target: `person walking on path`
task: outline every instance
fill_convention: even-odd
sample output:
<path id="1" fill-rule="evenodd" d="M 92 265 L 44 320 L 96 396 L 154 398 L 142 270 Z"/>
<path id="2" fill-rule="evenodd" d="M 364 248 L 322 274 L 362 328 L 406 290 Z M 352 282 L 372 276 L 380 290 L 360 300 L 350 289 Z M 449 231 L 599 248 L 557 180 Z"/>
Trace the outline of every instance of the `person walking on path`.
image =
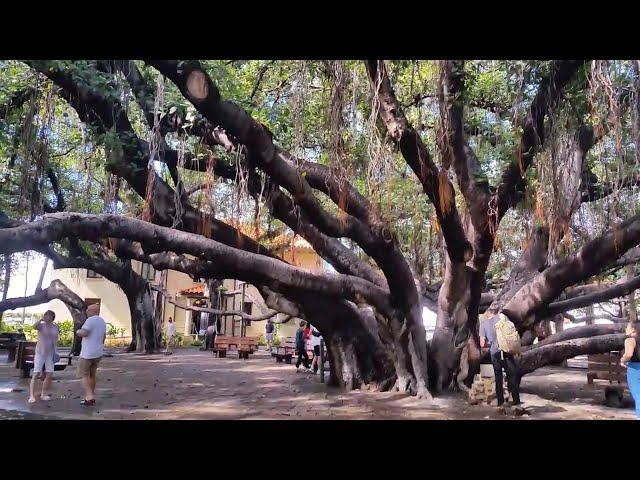
<path id="1" fill-rule="evenodd" d="M 170 355 L 173 353 L 172 350 L 173 345 L 176 334 L 176 326 L 173 321 L 172 317 L 169 317 L 166 331 L 167 341 L 165 350 L 164 355 Z"/>
<path id="2" fill-rule="evenodd" d="M 635 403 L 635 408 L 636 418 L 640 421 L 640 321 L 635 321 L 628 324 L 625 332 L 627 336 L 624 343 L 624 353 L 621 359 L 621 365 L 626 366 L 627 370 L 627 380 L 630 391 Z"/>
<path id="3" fill-rule="evenodd" d="M 303 363 L 304 366 L 308 371 L 310 367 L 310 360 L 306 351 L 305 331 L 306 321 L 301 321 L 295 337 L 296 345 L 297 362 L 296 363 L 296 372 L 298 372 L 300 364 Z"/>
<path id="4" fill-rule="evenodd" d="M 53 323 L 56 314 L 53 311 L 49 310 L 44 313 L 43 319 L 37 323 L 35 327 L 38 333 L 38 337 L 35 350 L 34 365 L 30 386 L 28 403 L 36 403 L 35 394 L 37 379 L 44 377 L 40 399 L 46 401 L 51 400 L 51 386 L 55 363 L 60 359 L 57 357 L 56 348 L 59 336 L 59 327 Z"/>
<path id="5" fill-rule="evenodd" d="M 104 343 L 106 336 L 106 323 L 104 319 L 98 315 L 100 307 L 99 304 L 92 304 L 87 309 L 88 318 L 80 329 L 75 333 L 82 338 L 80 357 L 78 365 L 78 374 L 81 379 L 85 392 L 85 397 L 81 404 L 87 406 L 95 405 L 95 398 L 97 367 L 104 353 Z"/>
<path id="6" fill-rule="evenodd" d="M 266 324 L 265 327 L 265 334 L 268 352 L 272 352 L 273 337 L 275 326 L 272 320 L 268 319 Z"/>

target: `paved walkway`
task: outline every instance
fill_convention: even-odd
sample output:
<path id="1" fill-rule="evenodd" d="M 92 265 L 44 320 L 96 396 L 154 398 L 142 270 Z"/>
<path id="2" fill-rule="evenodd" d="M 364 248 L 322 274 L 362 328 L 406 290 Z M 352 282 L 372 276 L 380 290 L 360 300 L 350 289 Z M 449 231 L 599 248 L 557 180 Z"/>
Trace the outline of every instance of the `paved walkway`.
<path id="1" fill-rule="evenodd" d="M 56 373 L 54 399 L 49 402 L 27 403 L 28 380 L 19 379 L 19 372 L 12 365 L 0 364 L 0 418 L 17 418 L 23 413 L 23 418 L 126 419 L 458 419 L 513 418 L 497 414 L 494 408 L 486 406 L 469 406 L 462 395 L 448 394 L 428 403 L 400 393 L 359 391 L 347 392 L 327 387 L 319 382 L 319 375 L 296 373 L 293 365 L 279 364 L 265 352 L 259 352 L 247 360 L 236 359 L 232 352 L 228 358 L 214 358 L 211 353 L 192 349 L 180 349 L 173 356 L 130 354 L 119 354 L 101 361 L 98 377 L 98 404 L 93 408 L 80 406 L 81 390 L 75 367 Z M 587 390 L 584 370 L 542 369 L 523 380 L 523 399 L 534 413 L 521 419 L 593 419 L 634 419 L 633 409 L 611 409 L 601 405 L 602 392 Z"/>

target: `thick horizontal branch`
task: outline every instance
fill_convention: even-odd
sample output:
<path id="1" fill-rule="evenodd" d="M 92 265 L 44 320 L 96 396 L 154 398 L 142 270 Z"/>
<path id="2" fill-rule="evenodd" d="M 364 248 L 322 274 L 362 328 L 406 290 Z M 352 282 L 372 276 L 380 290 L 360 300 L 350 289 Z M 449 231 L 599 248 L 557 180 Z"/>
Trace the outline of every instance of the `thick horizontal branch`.
<path id="1" fill-rule="evenodd" d="M 205 237 L 151 224 L 140 220 L 112 215 L 92 215 L 61 213 L 47 215 L 41 220 L 13 228 L 0 230 L 0 253 L 11 253 L 52 243 L 67 237 L 74 237 L 95 242 L 109 237 L 120 238 L 140 242 L 144 248 L 155 252 L 168 251 L 193 255 L 213 263 L 219 273 L 252 283 L 281 285 L 347 299 L 356 303 L 369 302 L 382 312 L 393 315 L 388 292 L 358 277 L 313 272 L 293 267 L 279 260 L 233 248 Z"/>
<path id="2" fill-rule="evenodd" d="M 176 299 L 167 291 L 156 285 L 150 285 L 151 289 L 162 293 L 167 301 L 172 304 L 181 309 L 190 311 L 203 312 L 215 315 L 229 315 L 238 316 L 247 321 L 263 321 L 272 318 L 282 312 L 272 310 L 260 315 L 256 315 L 254 316 L 242 311 L 230 310 L 222 310 L 203 307 L 182 305 L 176 301 Z M 289 315 L 286 321 L 293 317 Z M 278 323 L 286 323 L 284 322 L 275 322 Z"/>
<path id="3" fill-rule="evenodd" d="M 565 318 L 569 319 L 572 323 L 577 324 L 581 323 L 592 322 L 596 320 L 609 320 L 615 323 L 624 323 L 628 321 L 628 317 L 620 317 L 608 314 L 602 314 L 586 315 L 582 317 L 576 317 L 565 312 L 561 314 Z"/>
<path id="4" fill-rule="evenodd" d="M 601 325 L 589 325 L 567 329 L 549 336 L 535 344 L 528 347 L 523 347 L 523 352 L 542 347 L 546 345 L 579 338 L 596 337 L 594 336 L 620 333 L 624 333 L 625 329 L 625 325 L 615 324 L 605 324 Z"/>
<path id="5" fill-rule="evenodd" d="M 619 351 L 624 348 L 625 334 L 609 334 L 592 337 L 573 339 L 546 345 L 537 348 L 533 348 L 522 355 L 518 364 L 518 374 L 522 376 L 546 365 L 555 364 L 580 355 L 604 353 L 612 351 Z"/>
<path id="6" fill-rule="evenodd" d="M 584 245 L 576 254 L 563 260 L 548 268 L 519 290 L 507 304 L 503 310 L 519 328 L 525 328 L 532 325 L 535 320 L 535 313 L 544 311 L 551 301 L 559 296 L 562 291 L 571 285 L 581 282 L 598 273 L 621 256 L 629 249 L 640 243 L 640 215 L 635 215 Z"/>
<path id="7" fill-rule="evenodd" d="M 43 304 L 55 299 L 59 299 L 70 307 L 82 311 L 86 311 L 86 306 L 85 302 L 62 282 L 55 278 L 46 289 L 37 290 L 34 294 L 30 296 L 7 299 L 0 303 L 0 312 L 8 310 Z"/>
<path id="8" fill-rule="evenodd" d="M 545 310 L 545 314 L 552 315 L 591 305 L 595 303 L 603 302 L 607 300 L 624 296 L 640 288 L 640 276 L 637 276 L 632 279 L 618 284 L 612 287 L 604 289 L 600 291 L 570 299 L 551 303 Z"/>
<path id="9" fill-rule="evenodd" d="M 183 310 L 208 313 L 213 315 L 230 316 L 236 316 L 242 318 L 243 321 L 252 321 L 250 322 L 262 321 L 273 318 L 281 312 L 272 311 L 262 315 L 253 316 L 241 311 L 229 310 L 221 310 L 201 307 L 193 306 L 185 306 L 180 304 L 174 300 L 168 298 L 168 302 Z M 292 316 L 288 315 L 285 319 L 272 322 L 279 324 L 286 323 L 292 319 Z"/>
<path id="10" fill-rule="evenodd" d="M 581 193 L 581 202 L 590 202 L 598 200 L 610 195 L 615 192 L 622 190 L 622 189 L 640 185 L 640 174 L 631 174 L 614 181 L 604 184 L 595 183 L 586 185 Z"/>

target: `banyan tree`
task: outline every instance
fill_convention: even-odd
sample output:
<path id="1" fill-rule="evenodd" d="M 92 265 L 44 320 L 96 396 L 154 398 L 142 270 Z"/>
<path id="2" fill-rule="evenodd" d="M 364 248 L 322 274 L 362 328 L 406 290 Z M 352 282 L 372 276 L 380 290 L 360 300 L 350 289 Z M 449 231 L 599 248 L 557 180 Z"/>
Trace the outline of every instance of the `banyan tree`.
<path id="1" fill-rule="evenodd" d="M 148 263 L 158 270 L 177 270 L 208 282 L 230 277 L 255 284 L 271 310 L 306 319 L 323 333 L 330 358 L 332 383 L 350 388 L 396 389 L 428 398 L 444 389 L 467 386 L 479 368 L 478 323 L 488 306 L 497 306 L 518 326 L 524 345 L 520 374 L 579 355 L 617 350 L 622 346 L 624 321 L 635 315 L 634 293 L 640 284 L 634 268 L 640 257 L 640 218 L 637 214 L 640 119 L 640 65 L 639 61 L 569 60 L 545 61 L 157 61 L 25 61 L 0 62 L 0 253 L 7 259 L 20 252 L 37 251 L 51 259 L 55 268 L 91 268 L 119 285 L 128 297 L 137 347 L 153 352 L 160 340 L 149 285 L 130 269 L 132 259 Z M 270 241 L 285 229 L 304 238 L 331 268 L 315 273 L 289 264 L 276 255 Z M 534 344 L 540 327 L 555 321 L 585 322 L 585 326 L 559 331 Z M 436 313 L 435 331 L 428 341 L 423 320 L 424 308 Z M 596 318 L 607 318 L 611 324 L 593 324 Z"/>

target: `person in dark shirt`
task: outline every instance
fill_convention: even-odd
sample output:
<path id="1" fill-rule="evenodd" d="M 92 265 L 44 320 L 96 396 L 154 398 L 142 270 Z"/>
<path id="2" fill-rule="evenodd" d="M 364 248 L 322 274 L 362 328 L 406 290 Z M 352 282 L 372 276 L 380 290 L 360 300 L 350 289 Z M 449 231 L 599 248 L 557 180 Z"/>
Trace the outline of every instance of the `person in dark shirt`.
<path id="1" fill-rule="evenodd" d="M 299 367 L 302 362 L 306 370 L 310 370 L 310 360 L 306 351 L 305 331 L 306 321 L 300 321 L 299 328 L 296 332 L 295 340 L 296 344 L 296 355 L 297 353 L 296 371 L 299 371 Z"/>
<path id="2" fill-rule="evenodd" d="M 517 369 L 516 360 L 512 354 L 500 350 L 498 344 L 496 329 L 496 324 L 499 320 L 499 311 L 496 309 L 491 309 L 487 311 L 487 318 L 481 323 L 479 332 L 481 349 L 489 346 L 491 359 L 494 370 L 497 401 L 499 409 L 503 410 L 504 399 L 503 382 L 503 367 L 506 372 L 509 391 L 513 399 L 513 405 L 517 406 L 521 404 L 519 393 L 519 388 L 517 376 Z"/>
<path id="3" fill-rule="evenodd" d="M 265 334 L 267 346 L 269 351 L 271 352 L 273 343 L 273 337 L 275 326 L 272 320 L 268 318 L 265 328 Z"/>

